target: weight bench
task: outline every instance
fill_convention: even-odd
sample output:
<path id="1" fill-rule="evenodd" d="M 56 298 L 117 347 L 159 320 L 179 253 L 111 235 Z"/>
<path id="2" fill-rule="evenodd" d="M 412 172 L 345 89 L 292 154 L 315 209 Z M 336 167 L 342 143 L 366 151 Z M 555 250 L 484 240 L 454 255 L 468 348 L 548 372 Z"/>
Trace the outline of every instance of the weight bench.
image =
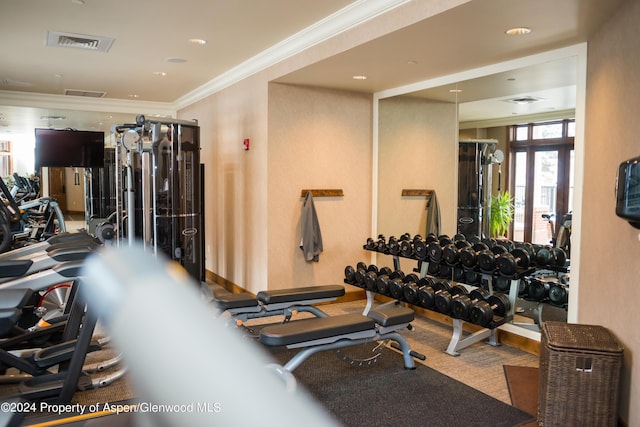
<path id="1" fill-rule="evenodd" d="M 249 319 L 281 315 L 285 316 L 286 323 L 295 312 L 308 312 L 317 317 L 328 317 L 325 312 L 312 305 L 317 303 L 333 301 L 345 294 L 344 287 L 339 285 L 318 286 L 303 287 L 279 290 L 261 291 L 255 296 L 247 293 L 234 294 L 224 290 L 214 291 L 214 302 L 219 309 L 228 313 L 240 324 Z"/>
<path id="2" fill-rule="evenodd" d="M 349 314 L 327 317 L 304 319 L 294 322 L 267 326 L 260 331 L 259 339 L 266 346 L 285 346 L 290 349 L 303 348 L 282 368 L 286 371 L 292 372 L 311 356 L 317 352 L 341 348 L 383 340 L 393 340 L 398 344 L 403 354 L 405 369 L 415 369 L 414 354 L 403 336 L 399 334 L 398 330 L 409 327 L 414 318 L 414 311 L 405 307 L 393 306 L 370 311 L 367 316 L 360 314 Z"/>

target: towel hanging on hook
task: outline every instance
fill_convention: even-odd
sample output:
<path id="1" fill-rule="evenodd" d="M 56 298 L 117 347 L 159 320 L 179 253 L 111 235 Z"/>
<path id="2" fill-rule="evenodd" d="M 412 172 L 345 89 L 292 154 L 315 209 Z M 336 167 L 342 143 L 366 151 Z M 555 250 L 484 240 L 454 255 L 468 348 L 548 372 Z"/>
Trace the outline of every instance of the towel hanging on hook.
<path id="1" fill-rule="evenodd" d="M 305 261 L 310 262 L 319 262 L 319 255 L 323 250 L 322 236 L 321 235 L 320 227 L 312 196 L 311 191 L 308 191 L 303 202 L 301 218 L 301 235 L 300 247 L 304 255 Z"/>

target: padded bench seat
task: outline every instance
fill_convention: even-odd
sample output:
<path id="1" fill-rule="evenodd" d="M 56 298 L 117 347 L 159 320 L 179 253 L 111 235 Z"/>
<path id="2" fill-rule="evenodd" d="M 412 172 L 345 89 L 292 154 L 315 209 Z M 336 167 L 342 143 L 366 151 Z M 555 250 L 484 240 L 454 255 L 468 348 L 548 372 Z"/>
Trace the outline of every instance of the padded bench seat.
<path id="1" fill-rule="evenodd" d="M 215 302 L 218 307 L 223 310 L 228 310 L 240 308 L 249 308 L 258 306 L 258 300 L 253 296 L 251 294 L 245 293 L 234 294 L 229 292 L 215 292 Z"/>
<path id="2" fill-rule="evenodd" d="M 372 319 L 378 324 L 384 327 L 389 327 L 412 322 L 415 317 L 414 311 L 410 308 L 397 306 L 392 306 L 390 307 L 379 308 L 369 312 L 367 316 Z"/>
<path id="3" fill-rule="evenodd" d="M 343 286 L 337 285 L 326 285 L 322 286 L 315 286 L 276 290 L 260 291 L 257 295 L 258 300 L 264 304 L 270 304 L 285 303 L 301 301 L 312 300 L 341 297 L 345 294 L 345 290 Z"/>
<path id="4" fill-rule="evenodd" d="M 373 330 L 375 326 L 374 320 L 359 314 L 347 314 L 322 318 L 312 318 L 281 324 L 268 326 L 262 329 L 260 333 L 260 340 L 265 344 L 271 346 L 282 346 L 358 332 Z"/>

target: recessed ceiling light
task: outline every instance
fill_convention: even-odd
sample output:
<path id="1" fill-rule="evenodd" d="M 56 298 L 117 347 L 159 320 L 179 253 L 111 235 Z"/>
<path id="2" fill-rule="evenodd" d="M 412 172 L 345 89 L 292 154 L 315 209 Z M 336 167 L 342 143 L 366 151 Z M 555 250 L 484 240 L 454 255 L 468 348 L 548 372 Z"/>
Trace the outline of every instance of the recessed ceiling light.
<path id="1" fill-rule="evenodd" d="M 166 59 L 167 62 L 176 63 L 183 63 L 187 62 L 187 60 L 183 58 L 175 57 L 171 57 Z"/>
<path id="2" fill-rule="evenodd" d="M 139 98 L 139 95 L 137 94 L 129 94 L 128 96 L 131 98 Z"/>
<path id="3" fill-rule="evenodd" d="M 461 93 L 464 91 L 461 89 L 450 89 L 449 92 L 452 93 Z"/>
<path id="4" fill-rule="evenodd" d="M 192 38 L 187 41 L 191 44 L 200 45 L 204 45 L 208 42 L 206 40 L 197 38 Z"/>
<path id="5" fill-rule="evenodd" d="M 167 76 L 167 73 L 162 71 L 155 71 L 153 74 L 157 76 L 163 76 L 161 77 Z"/>
<path id="6" fill-rule="evenodd" d="M 505 34 L 510 35 L 524 35 L 528 34 L 532 32 L 532 29 L 527 27 L 515 27 L 509 29 L 505 31 Z"/>
<path id="7" fill-rule="evenodd" d="M 355 75 L 351 77 L 355 80 L 366 80 L 367 78 L 367 76 L 363 75 Z"/>

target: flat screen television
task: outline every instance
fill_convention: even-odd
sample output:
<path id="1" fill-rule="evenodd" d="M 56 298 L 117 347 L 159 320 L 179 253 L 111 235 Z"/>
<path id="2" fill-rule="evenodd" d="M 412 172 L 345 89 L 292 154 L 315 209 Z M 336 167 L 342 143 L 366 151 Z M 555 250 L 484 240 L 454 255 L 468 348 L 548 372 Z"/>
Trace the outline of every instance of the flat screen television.
<path id="1" fill-rule="evenodd" d="M 70 129 L 43 129 L 35 128 L 35 169 L 37 170 L 41 167 L 80 167 L 87 168 L 104 166 L 104 132 L 98 131 L 81 131 Z"/>
<path id="2" fill-rule="evenodd" d="M 616 214 L 620 217 L 628 220 L 631 225 L 640 229 L 640 157 L 636 157 L 623 162 L 619 166 L 616 181 Z"/>

